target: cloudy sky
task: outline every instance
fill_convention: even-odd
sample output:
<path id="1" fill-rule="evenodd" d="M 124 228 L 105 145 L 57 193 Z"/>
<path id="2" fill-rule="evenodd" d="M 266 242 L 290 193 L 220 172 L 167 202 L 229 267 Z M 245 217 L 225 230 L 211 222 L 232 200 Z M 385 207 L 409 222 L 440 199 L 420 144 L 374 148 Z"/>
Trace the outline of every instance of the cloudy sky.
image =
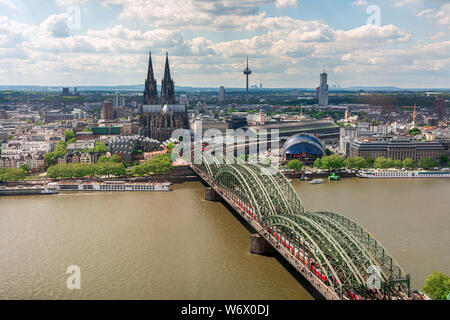
<path id="1" fill-rule="evenodd" d="M 119 85 L 144 83 L 149 53 L 151 49 L 157 81 L 161 80 L 165 51 L 169 52 L 172 74 L 177 85 L 216 87 L 220 85 L 238 87 L 245 84 L 242 72 L 248 54 L 252 71 L 251 84 L 262 83 L 264 87 L 317 87 L 320 73 L 325 67 L 329 75 L 329 83 L 345 86 L 395 86 L 407 88 L 428 87 L 450 87 L 450 0 L 184 0 L 0 0 L 0 84 L 47 85 Z"/>

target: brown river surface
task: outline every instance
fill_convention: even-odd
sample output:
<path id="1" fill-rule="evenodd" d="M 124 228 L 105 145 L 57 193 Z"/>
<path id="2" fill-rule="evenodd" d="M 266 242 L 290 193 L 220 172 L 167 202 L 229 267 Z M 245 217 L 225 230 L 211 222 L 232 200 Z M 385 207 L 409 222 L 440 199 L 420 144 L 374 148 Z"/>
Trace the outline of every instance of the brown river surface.
<path id="1" fill-rule="evenodd" d="M 57 195 L 0 197 L 0 299 L 313 299 L 300 283 L 276 258 L 259 256 L 249 254 L 249 232 L 223 204 L 205 201 L 203 187 L 199 182 L 173 185 L 173 192 L 147 192 L 61 193 Z M 411 274 L 413 288 L 421 288 L 426 276 L 435 270 L 450 274 L 450 179 L 411 179 L 371 180 L 355 178 L 315 185 L 295 180 L 293 184 L 308 211 L 326 210 L 338 212 L 358 222 L 373 234 L 390 252 L 407 272 Z M 78 265 L 81 271 L 81 290 L 70 290 L 66 288 L 67 268 L 71 265 Z"/>

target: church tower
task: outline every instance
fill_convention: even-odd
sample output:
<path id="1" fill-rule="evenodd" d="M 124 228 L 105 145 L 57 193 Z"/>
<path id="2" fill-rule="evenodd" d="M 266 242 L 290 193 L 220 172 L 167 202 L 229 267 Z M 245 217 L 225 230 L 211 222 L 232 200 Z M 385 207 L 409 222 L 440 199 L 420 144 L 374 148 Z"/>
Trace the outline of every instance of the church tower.
<path id="1" fill-rule="evenodd" d="M 174 83 L 171 77 L 170 72 L 168 56 L 168 54 L 166 51 L 166 58 L 165 67 L 164 78 L 162 79 L 161 88 L 161 103 L 162 105 L 169 104 L 175 104 L 175 96 Z"/>
<path id="2" fill-rule="evenodd" d="M 149 59 L 148 72 L 147 77 L 145 81 L 144 100 L 144 104 L 149 105 L 154 105 L 158 104 L 158 97 L 157 86 L 156 81 L 154 77 L 152 62 L 151 55 L 151 51 L 149 54 Z"/>

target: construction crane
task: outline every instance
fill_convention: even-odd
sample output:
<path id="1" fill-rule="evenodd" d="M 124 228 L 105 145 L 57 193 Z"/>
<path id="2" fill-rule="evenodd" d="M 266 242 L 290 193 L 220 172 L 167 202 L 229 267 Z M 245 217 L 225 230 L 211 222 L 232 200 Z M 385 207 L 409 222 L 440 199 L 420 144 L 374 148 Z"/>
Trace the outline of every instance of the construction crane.
<path id="1" fill-rule="evenodd" d="M 401 106 L 401 108 L 414 108 L 413 115 L 413 124 L 415 124 L 416 116 L 416 104 L 413 105 L 415 106 Z"/>

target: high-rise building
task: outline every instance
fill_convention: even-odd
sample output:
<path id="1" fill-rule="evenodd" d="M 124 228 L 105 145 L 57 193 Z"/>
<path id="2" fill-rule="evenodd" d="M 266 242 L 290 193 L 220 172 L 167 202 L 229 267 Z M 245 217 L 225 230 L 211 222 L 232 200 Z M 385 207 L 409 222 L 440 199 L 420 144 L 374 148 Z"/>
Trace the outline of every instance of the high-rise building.
<path id="1" fill-rule="evenodd" d="M 189 105 L 189 99 L 187 95 L 185 94 L 181 94 L 180 97 L 180 104 L 187 106 Z"/>
<path id="2" fill-rule="evenodd" d="M 247 65 L 243 72 L 246 77 L 246 101 L 248 104 L 248 97 L 249 81 L 249 74 L 250 76 L 252 72 L 249 68 L 248 65 L 248 55 L 247 57 Z"/>
<path id="3" fill-rule="evenodd" d="M 65 96 L 69 96 L 70 94 L 70 89 L 68 87 L 64 87 L 62 90 L 62 95 Z"/>
<path id="4" fill-rule="evenodd" d="M 115 117 L 115 110 L 111 101 L 107 100 L 106 99 L 103 103 L 102 108 L 102 119 L 105 120 L 113 120 Z"/>
<path id="5" fill-rule="evenodd" d="M 113 107 L 117 107 L 120 106 L 120 97 L 117 93 L 114 97 L 113 103 Z"/>
<path id="6" fill-rule="evenodd" d="M 221 102 L 223 102 L 225 99 L 225 90 L 223 86 L 222 85 L 219 89 L 218 97 L 218 101 Z"/>
<path id="7" fill-rule="evenodd" d="M 439 120 L 442 120 L 444 115 L 444 100 L 441 98 L 436 97 L 433 106 L 433 111 Z"/>
<path id="8" fill-rule="evenodd" d="M 166 51 L 166 60 L 165 65 L 164 78 L 162 79 L 161 88 L 161 103 L 162 105 L 169 104 L 175 104 L 175 97 L 174 82 L 171 77 L 168 57 L 168 53 Z"/>
<path id="9" fill-rule="evenodd" d="M 321 75 L 320 73 L 320 83 L 318 95 L 319 101 L 319 106 L 328 106 L 328 89 L 327 78 L 327 74 L 324 69 L 324 71 Z"/>
<path id="10" fill-rule="evenodd" d="M 347 106 L 345 113 L 345 121 L 348 122 L 349 115 L 350 113 L 349 106 Z"/>
<path id="11" fill-rule="evenodd" d="M 149 57 L 148 70 L 147 77 L 145 81 L 144 99 L 143 104 L 149 105 L 153 105 L 158 104 L 158 98 L 157 85 L 156 81 L 154 77 L 152 62 L 151 56 L 151 52 L 149 52 Z"/>

